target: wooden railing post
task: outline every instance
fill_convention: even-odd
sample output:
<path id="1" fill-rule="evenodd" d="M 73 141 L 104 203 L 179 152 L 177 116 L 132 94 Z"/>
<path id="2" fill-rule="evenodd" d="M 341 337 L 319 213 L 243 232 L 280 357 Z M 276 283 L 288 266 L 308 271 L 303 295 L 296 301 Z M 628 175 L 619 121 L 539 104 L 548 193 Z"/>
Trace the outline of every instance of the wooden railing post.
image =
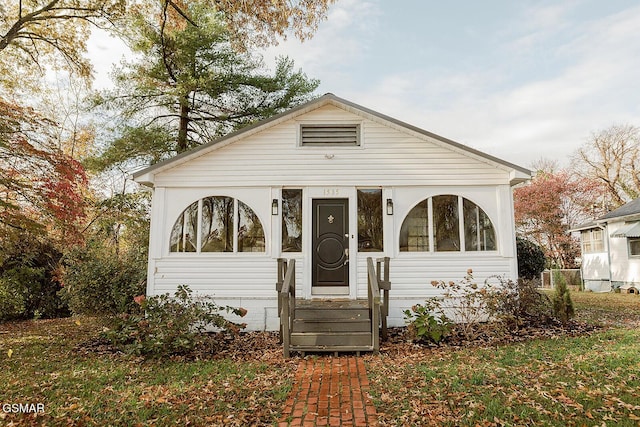
<path id="1" fill-rule="evenodd" d="M 376 259 L 376 275 L 378 279 L 379 287 L 383 294 L 381 310 L 382 334 L 382 339 L 386 340 L 388 337 L 387 318 L 389 314 L 389 293 L 391 286 L 389 275 L 390 273 L 389 269 L 390 257 L 385 257 Z"/>
<path id="2" fill-rule="evenodd" d="M 295 259 L 290 259 L 284 268 L 280 269 L 280 258 L 278 261 L 278 275 L 282 272 L 285 274 L 282 280 L 282 284 L 278 293 L 279 297 L 280 330 L 281 340 L 283 347 L 284 357 L 290 357 L 290 350 L 291 330 L 293 326 L 293 322 L 295 315 Z M 283 260 L 282 265 L 286 261 Z"/>
<path id="3" fill-rule="evenodd" d="M 369 308 L 371 314 L 372 342 L 372 349 L 375 355 L 379 353 L 380 333 L 379 331 L 380 327 L 380 292 L 377 275 L 373 263 L 373 259 L 369 257 L 367 261 L 368 300 Z"/>

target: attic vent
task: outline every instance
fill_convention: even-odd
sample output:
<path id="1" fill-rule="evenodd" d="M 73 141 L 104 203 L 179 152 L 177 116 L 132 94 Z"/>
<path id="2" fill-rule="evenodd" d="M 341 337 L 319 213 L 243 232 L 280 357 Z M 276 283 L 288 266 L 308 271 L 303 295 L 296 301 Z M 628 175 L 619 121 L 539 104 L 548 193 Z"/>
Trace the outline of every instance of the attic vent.
<path id="1" fill-rule="evenodd" d="M 360 145 L 360 126 L 357 124 L 305 124 L 301 126 L 301 145 L 313 146 L 314 145 Z"/>

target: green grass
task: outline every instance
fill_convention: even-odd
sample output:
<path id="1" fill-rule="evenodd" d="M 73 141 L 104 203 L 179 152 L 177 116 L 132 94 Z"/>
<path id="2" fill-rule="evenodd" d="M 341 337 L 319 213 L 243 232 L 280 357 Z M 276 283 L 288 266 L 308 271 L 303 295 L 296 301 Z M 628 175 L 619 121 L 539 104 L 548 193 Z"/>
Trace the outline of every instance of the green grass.
<path id="1" fill-rule="evenodd" d="M 403 353 L 365 357 L 373 395 L 382 425 L 509 426 L 547 425 L 552 426 L 639 426 L 640 421 L 640 299 L 637 295 L 572 293 L 578 319 L 607 327 L 586 336 L 545 339 L 494 347 L 462 348 L 415 348 Z M 77 352 L 75 346 L 95 335 L 103 327 L 99 319 L 81 318 L 8 323 L 0 325 L 0 405 L 14 403 L 45 403 L 45 414 L 0 414 L 0 425 L 34 426 L 171 425 L 272 425 L 277 422 L 292 384 L 296 359 L 285 361 L 278 354 L 261 361 L 214 360 L 186 361 L 168 359 L 149 361 L 118 355 Z"/>
<path id="2" fill-rule="evenodd" d="M 83 354 L 73 349 L 77 344 L 96 334 L 101 328 L 100 320 L 84 318 L 78 321 L 71 319 L 11 323 L 0 326 L 0 405 L 16 403 L 44 403 L 45 414 L 7 414 L 0 411 L 0 425 L 100 425 L 269 425 L 277 421 L 293 379 L 292 366 L 278 357 L 270 362 L 244 362 L 228 360 L 195 361 L 165 360 L 150 361 L 106 354 Z"/>
<path id="3" fill-rule="evenodd" d="M 544 339 L 495 347 L 456 349 L 447 348 L 419 349 L 408 354 L 368 358 L 368 368 L 372 392 L 382 422 L 388 425 L 437 425 L 460 426 L 491 425 L 517 426 L 540 425 L 549 426 L 594 425 L 640 426 L 640 331 L 636 326 L 601 329 L 587 336 Z M 582 320 L 601 325 L 636 325 L 640 317 L 640 298 L 632 295 L 572 293 L 577 315 Z"/>

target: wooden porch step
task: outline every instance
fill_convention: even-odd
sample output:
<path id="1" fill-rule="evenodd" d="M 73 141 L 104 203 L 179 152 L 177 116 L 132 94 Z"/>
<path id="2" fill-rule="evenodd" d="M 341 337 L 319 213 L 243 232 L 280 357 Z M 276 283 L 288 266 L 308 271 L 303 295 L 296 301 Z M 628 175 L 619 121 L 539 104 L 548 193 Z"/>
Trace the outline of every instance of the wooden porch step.
<path id="1" fill-rule="evenodd" d="M 343 319 L 339 318 L 317 319 L 312 320 L 296 318 L 293 322 L 293 327 L 292 332 L 371 332 L 371 322 L 369 318 L 363 319 Z"/>
<path id="2" fill-rule="evenodd" d="M 291 335 L 291 348 L 300 351 L 295 347 L 303 347 L 310 351 L 313 349 L 322 351 L 322 347 L 343 348 L 343 351 L 355 351 L 372 346 L 372 336 L 371 332 L 293 332 Z M 345 348 L 353 348 L 353 350 L 348 350 Z"/>

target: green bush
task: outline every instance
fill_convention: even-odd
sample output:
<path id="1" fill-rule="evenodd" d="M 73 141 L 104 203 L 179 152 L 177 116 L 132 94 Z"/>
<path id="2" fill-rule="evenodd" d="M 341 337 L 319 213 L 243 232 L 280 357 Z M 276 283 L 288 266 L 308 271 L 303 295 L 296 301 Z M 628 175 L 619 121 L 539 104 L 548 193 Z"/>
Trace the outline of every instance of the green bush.
<path id="1" fill-rule="evenodd" d="M 50 318 L 68 316 L 69 312 L 67 307 L 57 294 L 61 286 L 57 277 L 58 266 L 61 255 L 49 241 L 42 240 L 25 233 L 20 238 L 12 241 L 3 241 L 0 259 L 0 320 L 39 318 Z"/>
<path id="2" fill-rule="evenodd" d="M 65 258 L 65 272 L 63 278 L 64 287 L 59 293 L 74 314 L 100 315 L 107 314 L 112 315 L 128 312 L 135 308 L 134 297 L 144 293 L 145 289 L 146 268 L 147 264 L 146 257 L 135 250 L 118 256 L 110 250 L 94 242 L 85 247 L 74 251 Z"/>
<path id="3" fill-rule="evenodd" d="M 561 322 L 566 324 L 574 315 L 574 309 L 569 290 L 567 286 L 566 278 L 559 272 L 555 272 L 554 281 L 555 288 L 552 299 L 554 313 Z"/>
<path id="4" fill-rule="evenodd" d="M 239 325 L 225 319 L 220 313 L 226 311 L 242 317 L 246 314 L 246 310 L 239 308 L 226 307 L 219 306 L 208 298 L 193 298 L 191 290 L 186 286 L 180 285 L 173 298 L 166 294 L 145 298 L 141 296 L 135 299 L 140 305 L 138 313 L 120 315 L 115 318 L 115 322 L 112 328 L 102 334 L 115 347 L 129 354 L 141 355 L 149 358 L 176 355 L 188 355 L 206 343 L 205 331 L 210 328 L 217 328 L 228 331 L 238 332 L 245 325 Z"/>
<path id="5" fill-rule="evenodd" d="M 516 240 L 517 252 L 518 272 L 520 277 L 528 280 L 539 278 L 545 267 L 546 261 L 544 253 L 540 246 L 526 239 L 518 238 Z"/>
<path id="6" fill-rule="evenodd" d="M 419 304 L 415 305 L 409 310 L 404 310 L 405 322 L 408 324 L 409 332 L 414 341 L 419 341 L 439 343 L 449 335 L 452 325 L 450 321 L 443 312 L 437 317 L 432 313 L 436 307 L 428 302 L 424 305 Z"/>

